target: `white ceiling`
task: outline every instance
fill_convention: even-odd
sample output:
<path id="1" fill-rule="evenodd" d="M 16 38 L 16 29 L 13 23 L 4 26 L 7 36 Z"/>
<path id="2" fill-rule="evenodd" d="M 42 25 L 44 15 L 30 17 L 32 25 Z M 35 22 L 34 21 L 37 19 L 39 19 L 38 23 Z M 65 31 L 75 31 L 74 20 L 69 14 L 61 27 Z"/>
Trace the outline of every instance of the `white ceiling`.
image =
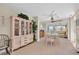
<path id="1" fill-rule="evenodd" d="M 30 16 L 38 16 L 40 20 L 45 20 L 49 18 L 46 16 L 50 14 L 52 10 L 55 10 L 57 15 L 60 17 L 54 17 L 57 18 L 65 18 L 74 13 L 74 6 L 77 4 L 73 4 L 69 3 L 71 4 L 63 3 L 64 4 L 59 3 L 55 4 L 57 3 L 12 3 L 8 4 L 1 4 L 8 7 L 14 10 L 18 13 L 21 13 L 22 12 Z M 79 5 L 78 3 L 77 5 Z"/>

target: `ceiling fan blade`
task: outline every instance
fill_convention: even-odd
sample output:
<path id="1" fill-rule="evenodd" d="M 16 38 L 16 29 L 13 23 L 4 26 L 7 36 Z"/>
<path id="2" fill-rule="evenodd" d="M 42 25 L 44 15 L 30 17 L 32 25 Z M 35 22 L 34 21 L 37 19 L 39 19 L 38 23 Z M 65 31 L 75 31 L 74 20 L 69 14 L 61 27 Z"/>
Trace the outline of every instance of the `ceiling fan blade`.
<path id="1" fill-rule="evenodd" d="M 51 22 L 59 22 L 63 20 L 61 20 L 51 20 Z"/>

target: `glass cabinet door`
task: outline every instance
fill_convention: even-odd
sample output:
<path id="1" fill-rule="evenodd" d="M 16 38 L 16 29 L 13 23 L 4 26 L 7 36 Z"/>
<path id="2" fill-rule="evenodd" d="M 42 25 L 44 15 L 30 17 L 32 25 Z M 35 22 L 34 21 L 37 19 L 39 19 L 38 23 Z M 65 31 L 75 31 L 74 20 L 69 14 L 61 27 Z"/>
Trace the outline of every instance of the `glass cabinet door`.
<path id="1" fill-rule="evenodd" d="M 28 22 L 26 22 L 26 34 L 28 34 Z"/>
<path id="2" fill-rule="evenodd" d="M 31 35 L 32 31 L 32 23 L 30 23 L 29 26 L 29 32 Z"/>
<path id="3" fill-rule="evenodd" d="M 14 34 L 15 36 L 19 36 L 19 20 L 15 19 L 15 23 L 14 28 L 15 26 L 14 30 Z"/>
<path id="4" fill-rule="evenodd" d="M 24 35 L 24 21 L 21 21 L 21 35 Z"/>

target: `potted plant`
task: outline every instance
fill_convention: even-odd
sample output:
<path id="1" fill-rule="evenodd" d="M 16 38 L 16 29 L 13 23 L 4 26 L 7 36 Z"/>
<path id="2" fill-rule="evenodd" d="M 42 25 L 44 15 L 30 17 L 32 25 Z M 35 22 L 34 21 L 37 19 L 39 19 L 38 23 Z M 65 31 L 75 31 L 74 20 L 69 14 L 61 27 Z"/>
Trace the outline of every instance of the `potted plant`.
<path id="1" fill-rule="evenodd" d="M 29 20 L 29 17 L 26 15 L 22 13 L 18 14 L 18 17 L 28 20 Z"/>
<path id="2" fill-rule="evenodd" d="M 32 19 L 33 25 L 32 23 L 32 28 L 34 36 L 33 37 L 34 41 L 36 41 L 35 34 L 37 29 L 37 25 L 35 21 L 33 20 Z"/>

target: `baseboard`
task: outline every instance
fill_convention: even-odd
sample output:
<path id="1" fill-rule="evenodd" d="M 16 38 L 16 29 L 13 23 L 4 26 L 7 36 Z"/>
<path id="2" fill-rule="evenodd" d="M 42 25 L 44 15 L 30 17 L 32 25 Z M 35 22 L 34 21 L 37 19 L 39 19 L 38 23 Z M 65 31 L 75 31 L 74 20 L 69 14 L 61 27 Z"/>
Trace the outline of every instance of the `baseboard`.
<path id="1" fill-rule="evenodd" d="M 25 45 L 13 50 L 13 52 L 26 46 L 31 44 L 35 42 L 36 41 L 33 41 Z"/>

